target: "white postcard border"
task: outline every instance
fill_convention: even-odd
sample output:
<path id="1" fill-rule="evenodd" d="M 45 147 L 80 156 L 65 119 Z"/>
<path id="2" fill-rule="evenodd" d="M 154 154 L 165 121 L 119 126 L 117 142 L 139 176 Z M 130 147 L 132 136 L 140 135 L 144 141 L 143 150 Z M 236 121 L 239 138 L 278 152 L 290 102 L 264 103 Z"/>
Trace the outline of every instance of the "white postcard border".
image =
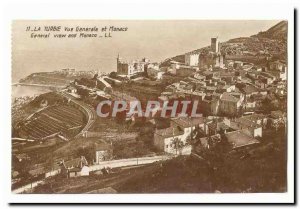
<path id="1" fill-rule="evenodd" d="M 1 85 L 2 89 L 1 94 L 2 102 L 0 103 L 3 114 L 1 122 L 2 128 L 1 140 L 2 166 L 0 177 L 3 181 L 2 191 L 2 195 L 7 203 L 52 203 L 50 202 L 62 203 L 66 202 L 73 203 L 127 203 L 125 202 L 148 203 L 176 203 L 180 202 L 185 203 L 244 203 L 266 203 L 270 202 L 275 203 L 294 202 L 294 145 L 294 32 L 293 7 L 284 1 L 268 1 L 248 0 L 243 2 L 230 0 L 225 2 L 212 0 L 204 2 L 200 1 L 168 1 L 149 0 L 145 1 L 131 0 L 121 1 L 111 0 L 106 2 L 84 1 L 39 1 L 30 0 L 25 2 L 21 2 L 11 1 L 7 3 L 4 12 L 2 38 L 4 45 L 2 52 L 3 63 L 1 71 Z M 10 180 L 11 145 L 10 141 L 11 137 L 11 111 L 10 100 L 11 90 L 10 86 L 11 74 L 11 22 L 15 19 L 223 19 L 284 19 L 288 20 L 288 126 L 288 192 L 284 193 L 228 194 L 110 194 L 101 195 L 93 194 L 60 194 L 50 195 L 32 194 L 20 195 L 11 193 Z"/>

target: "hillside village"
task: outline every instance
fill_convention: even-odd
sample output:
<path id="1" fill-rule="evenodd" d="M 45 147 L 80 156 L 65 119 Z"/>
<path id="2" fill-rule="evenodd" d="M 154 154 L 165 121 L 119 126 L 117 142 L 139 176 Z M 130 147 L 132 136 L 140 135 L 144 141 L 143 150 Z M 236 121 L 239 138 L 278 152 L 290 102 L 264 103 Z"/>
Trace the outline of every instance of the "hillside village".
<path id="1" fill-rule="evenodd" d="M 64 87 L 47 94 L 38 96 L 22 104 L 21 99 L 17 100 L 16 112 L 22 112 L 22 117 L 17 117 L 12 136 L 15 141 L 13 145 L 13 188 L 15 189 L 33 180 L 47 180 L 35 190 L 42 193 L 48 190 L 47 183 L 59 180 L 58 175 L 65 179 L 100 176 L 119 175 L 117 169 L 104 162 L 117 161 L 122 165 L 121 160 L 134 158 L 134 165 L 124 164 L 124 167 L 136 165 L 136 158 L 141 158 L 140 164 L 147 158 L 144 169 L 153 166 L 159 170 L 159 165 L 169 167 L 168 162 L 176 164 L 176 159 L 189 162 L 189 158 L 207 163 L 209 169 L 224 168 L 226 159 L 230 160 L 234 156 L 235 161 L 258 155 L 263 155 L 273 149 L 282 151 L 282 147 L 275 147 L 286 143 L 287 117 L 287 79 L 288 69 L 286 53 L 287 49 L 285 35 L 273 36 L 279 28 L 286 28 L 287 22 L 281 22 L 269 30 L 250 37 L 233 39 L 220 44 L 218 37 L 213 37 L 206 47 L 156 63 L 144 57 L 140 60 L 128 61 L 123 59 L 121 54 L 116 56 L 116 71 L 109 73 L 103 73 L 92 71 L 84 75 L 73 69 L 66 69 L 48 74 L 53 77 L 52 84 L 57 82 Z M 198 101 L 198 112 L 203 117 L 171 117 L 163 118 L 157 117 L 147 118 L 134 115 L 130 118 L 126 117 L 126 111 L 119 113 L 116 118 L 101 118 L 96 115 L 97 104 L 105 100 L 124 100 L 128 103 L 137 100 L 141 101 L 144 110 L 148 100 L 156 100 L 162 104 L 167 102 L 171 104 L 175 101 Z M 43 83 L 47 83 L 46 73 L 22 80 L 24 82 L 36 83 L 40 81 L 38 77 L 43 78 Z M 124 179 L 124 185 L 118 186 L 120 192 L 135 192 L 123 188 L 127 184 Z M 36 112 L 25 114 L 27 109 L 34 109 Z M 58 77 L 68 80 L 62 82 Z M 210 186 L 209 192 L 215 192 Z M 76 184 L 76 180 L 68 180 Z M 114 188 L 111 192 L 119 192 Z M 42 150 L 52 150 L 46 153 Z M 139 168 L 134 168 L 139 174 Z M 281 158 L 285 158 L 284 153 Z"/>

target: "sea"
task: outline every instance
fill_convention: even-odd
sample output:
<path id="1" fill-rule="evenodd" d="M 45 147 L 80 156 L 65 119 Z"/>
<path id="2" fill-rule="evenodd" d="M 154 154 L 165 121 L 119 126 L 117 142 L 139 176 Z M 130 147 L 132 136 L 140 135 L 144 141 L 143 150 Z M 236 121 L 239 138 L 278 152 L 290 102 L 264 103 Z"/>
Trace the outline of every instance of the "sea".
<path id="1" fill-rule="evenodd" d="M 41 94 L 46 93 L 51 91 L 48 87 L 36 86 L 18 85 L 12 85 L 12 94 L 11 94 L 13 101 L 16 98 L 27 96 L 33 97 Z"/>

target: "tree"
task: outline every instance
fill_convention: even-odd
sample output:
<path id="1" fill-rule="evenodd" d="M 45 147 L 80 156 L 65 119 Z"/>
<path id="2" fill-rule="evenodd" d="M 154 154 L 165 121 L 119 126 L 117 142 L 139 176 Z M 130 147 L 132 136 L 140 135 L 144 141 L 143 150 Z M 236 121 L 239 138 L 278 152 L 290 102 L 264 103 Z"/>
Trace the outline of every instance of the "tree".
<path id="1" fill-rule="evenodd" d="M 177 156 L 178 150 L 181 155 L 181 152 L 184 146 L 184 143 L 180 140 L 181 139 L 177 137 L 173 139 L 172 139 L 171 143 L 171 147 L 175 150 Z"/>
<path id="2" fill-rule="evenodd" d="M 111 72 L 109 75 L 109 77 L 114 78 L 116 78 L 117 77 L 117 73 L 115 72 Z"/>
<path id="3" fill-rule="evenodd" d="M 98 73 L 97 73 L 93 76 L 92 80 L 97 80 L 98 76 Z"/>
<path id="4" fill-rule="evenodd" d="M 275 127 L 276 133 L 279 127 L 279 123 L 276 121 L 275 120 L 272 124 L 272 126 L 274 129 Z"/>
<path id="5" fill-rule="evenodd" d="M 155 129 L 152 123 L 145 123 L 144 121 L 143 125 L 145 125 L 139 128 L 139 133 L 137 139 L 138 141 L 142 141 L 145 145 L 152 148 L 153 146 L 153 138 Z"/>
<path id="6" fill-rule="evenodd" d="M 84 98 L 84 99 L 88 97 L 89 95 L 89 90 L 81 88 L 78 88 L 77 90 L 77 94 L 78 94 Z"/>
<path id="7" fill-rule="evenodd" d="M 141 141 L 137 141 L 135 145 L 137 146 L 135 147 L 136 151 L 135 156 L 137 157 L 142 156 L 147 152 L 147 148 L 143 142 Z"/>
<path id="8" fill-rule="evenodd" d="M 88 163 L 92 164 L 93 160 L 94 162 L 95 156 L 95 151 L 96 151 L 94 147 L 92 146 L 88 146 L 90 147 L 80 147 L 80 148 L 76 150 L 76 154 L 78 157 L 83 156 L 85 157 L 88 162 Z"/>
<path id="9" fill-rule="evenodd" d="M 14 164 L 15 170 L 19 172 L 19 175 L 21 178 L 26 180 L 30 178 L 31 176 L 29 172 L 31 170 L 32 162 L 30 160 L 24 159 L 22 161 Z"/>
<path id="10" fill-rule="evenodd" d="M 209 165 L 213 167 L 218 167 L 222 165 L 225 157 L 228 152 L 229 151 L 231 146 L 230 145 L 225 134 L 224 130 L 220 129 L 220 136 L 216 137 L 208 136 L 207 139 L 207 143 L 208 144 L 204 145 L 200 143 L 200 148 L 196 149 L 201 153 L 199 153 L 202 157 L 206 159 Z"/>

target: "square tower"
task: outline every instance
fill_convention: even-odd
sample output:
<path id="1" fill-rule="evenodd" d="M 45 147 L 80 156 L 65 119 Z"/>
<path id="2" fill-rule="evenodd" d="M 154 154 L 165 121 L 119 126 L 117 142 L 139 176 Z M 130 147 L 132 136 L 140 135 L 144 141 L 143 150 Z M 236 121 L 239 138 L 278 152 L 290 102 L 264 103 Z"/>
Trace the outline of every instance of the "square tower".
<path id="1" fill-rule="evenodd" d="M 218 37 L 214 38 L 211 38 L 211 49 L 214 53 L 218 53 L 219 51 L 219 42 Z"/>

